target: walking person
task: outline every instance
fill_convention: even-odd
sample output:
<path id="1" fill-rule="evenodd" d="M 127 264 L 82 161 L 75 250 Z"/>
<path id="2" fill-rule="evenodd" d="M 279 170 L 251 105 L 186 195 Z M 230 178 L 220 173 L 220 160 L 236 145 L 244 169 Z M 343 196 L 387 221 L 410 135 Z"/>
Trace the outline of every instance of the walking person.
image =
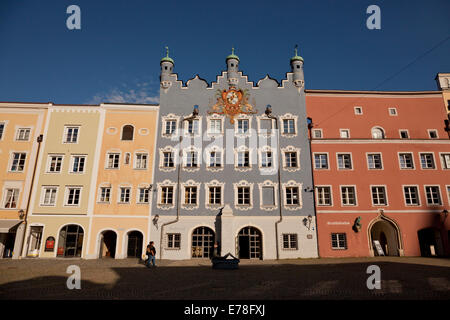
<path id="1" fill-rule="evenodd" d="M 146 265 L 148 267 L 152 266 L 149 264 L 152 263 L 153 267 L 156 267 L 155 261 L 156 253 L 156 249 L 154 246 L 154 242 L 152 241 L 151 240 L 149 244 L 147 247 L 146 253 L 148 257 Z"/>

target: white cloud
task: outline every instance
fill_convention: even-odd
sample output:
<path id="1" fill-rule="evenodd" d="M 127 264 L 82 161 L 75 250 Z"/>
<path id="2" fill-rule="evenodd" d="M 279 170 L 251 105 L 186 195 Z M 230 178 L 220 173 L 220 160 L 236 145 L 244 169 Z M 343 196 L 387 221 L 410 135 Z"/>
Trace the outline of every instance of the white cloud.
<path id="1" fill-rule="evenodd" d="M 86 103 L 90 104 L 97 104 L 110 102 L 117 103 L 125 103 L 148 104 L 155 104 L 159 103 L 159 90 L 158 92 L 150 87 L 151 82 L 140 82 L 135 84 L 134 88 L 130 88 L 125 84 L 123 84 L 124 89 L 113 88 L 109 92 L 96 94 L 96 95 Z"/>

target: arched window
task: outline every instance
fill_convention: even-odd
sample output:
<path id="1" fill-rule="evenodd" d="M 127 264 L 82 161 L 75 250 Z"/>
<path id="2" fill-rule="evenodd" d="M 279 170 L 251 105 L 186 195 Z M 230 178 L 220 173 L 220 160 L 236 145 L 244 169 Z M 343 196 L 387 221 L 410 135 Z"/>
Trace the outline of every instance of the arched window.
<path id="1" fill-rule="evenodd" d="M 126 141 L 133 140 L 134 128 L 132 125 L 125 125 L 122 130 L 122 140 L 128 140 Z"/>
<path id="2" fill-rule="evenodd" d="M 380 128 L 376 127 L 372 129 L 372 138 L 375 139 L 383 139 L 385 138 L 384 131 Z"/>

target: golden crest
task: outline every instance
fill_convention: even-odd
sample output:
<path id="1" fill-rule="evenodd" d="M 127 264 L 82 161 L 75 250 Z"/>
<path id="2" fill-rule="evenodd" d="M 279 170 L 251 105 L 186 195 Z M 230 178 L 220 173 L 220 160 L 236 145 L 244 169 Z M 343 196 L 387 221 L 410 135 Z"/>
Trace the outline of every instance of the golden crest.
<path id="1" fill-rule="evenodd" d="M 229 88 L 231 89 L 219 91 L 221 90 L 217 90 L 216 94 L 217 100 L 208 113 L 224 114 L 230 118 L 230 123 L 233 124 L 235 116 L 242 114 L 253 114 L 257 111 L 253 111 L 253 107 L 248 101 L 249 93 L 248 95 L 248 90 L 237 89 L 234 87 Z"/>

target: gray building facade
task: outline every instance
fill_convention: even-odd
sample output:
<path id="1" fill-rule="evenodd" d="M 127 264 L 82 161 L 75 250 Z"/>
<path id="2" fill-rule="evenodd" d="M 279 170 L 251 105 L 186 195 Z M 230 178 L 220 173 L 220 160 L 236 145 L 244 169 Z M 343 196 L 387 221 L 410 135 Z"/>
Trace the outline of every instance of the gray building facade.
<path id="1" fill-rule="evenodd" d="M 268 76 L 253 84 L 239 69 L 240 59 L 233 51 L 226 59 L 226 68 L 211 85 L 198 76 L 183 83 L 174 72 L 175 62 L 168 55 L 161 60 L 160 116 L 157 141 L 153 183 L 150 238 L 154 241 L 160 258 L 168 259 L 210 258 L 216 253 L 222 255 L 229 253 L 241 259 L 273 259 L 318 257 L 310 150 L 306 117 L 303 66 L 303 59 L 296 54 L 290 61 L 291 70 L 280 83 Z"/>

